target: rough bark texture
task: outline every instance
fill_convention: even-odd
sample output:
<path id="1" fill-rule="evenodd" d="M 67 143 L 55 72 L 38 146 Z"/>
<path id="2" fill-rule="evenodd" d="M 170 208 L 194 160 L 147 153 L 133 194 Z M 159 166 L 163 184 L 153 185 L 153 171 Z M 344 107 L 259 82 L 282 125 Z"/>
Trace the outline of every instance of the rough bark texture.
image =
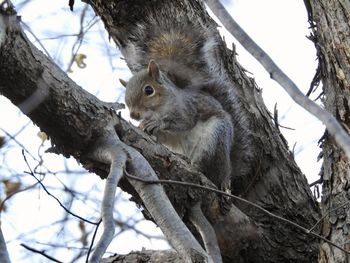
<path id="1" fill-rule="evenodd" d="M 108 258 L 102 260 L 103 263 L 112 263 L 139 262 L 164 262 L 179 263 L 183 263 L 183 261 L 179 256 L 177 252 L 173 250 L 166 250 L 162 251 L 150 250 L 144 250 L 140 252 L 132 252 L 127 255 L 114 255 Z"/>
<path id="2" fill-rule="evenodd" d="M 318 53 L 320 71 L 318 76 L 322 81 L 323 85 L 324 101 L 325 108 L 332 113 L 345 128 L 350 131 L 350 36 L 350 3 L 346 0 L 320 0 L 318 1 L 310 0 L 305 2 L 308 8 L 310 24 L 313 30 L 314 40 Z M 333 210 L 323 221 L 322 234 L 334 242 L 344 247 L 345 249 L 350 250 L 349 237 L 350 215 L 349 204 L 350 198 L 349 194 L 350 176 L 349 178 L 350 164 L 345 155 L 329 136 L 326 131 L 322 144 L 324 164 L 323 162 L 323 184 L 322 211 L 325 215 L 329 210 Z M 338 249 L 333 247 L 326 243 L 321 243 L 319 262 L 349 262 L 348 256 L 343 252 Z M 334 209 L 340 206 L 342 207 L 335 210 Z"/>
<path id="3" fill-rule="evenodd" d="M 7 97 L 16 105 L 20 105 L 26 111 L 22 103 L 38 91 L 45 95 L 34 109 L 26 113 L 39 127 L 49 135 L 58 152 L 66 156 L 71 155 L 86 164 L 88 158 L 87 153 L 98 137 L 102 134 L 107 122 L 113 121 L 119 137 L 127 144 L 139 150 L 157 172 L 161 179 L 170 179 L 210 185 L 203 176 L 192 169 L 187 162 L 167 151 L 165 147 L 156 144 L 148 137 L 119 118 L 111 108 L 80 88 L 40 52 L 30 45 L 16 24 L 16 17 L 7 17 L 5 24 L 11 27 L 6 30 L 5 42 L 0 43 L 0 93 Z M 218 58 L 223 70 L 227 72 L 242 103 L 242 110 L 249 120 L 249 128 L 252 133 L 252 145 L 256 158 L 252 163 L 252 172 L 244 178 L 233 178 L 233 192 L 262 206 L 270 211 L 309 228 L 315 223 L 319 215 L 318 207 L 310 192 L 306 179 L 296 165 L 283 137 L 271 118 L 263 103 L 260 92 L 253 80 L 247 77 L 231 51 L 224 49 L 218 51 Z M 214 194 L 206 195 L 203 204 L 207 218 L 212 223 L 218 238 L 224 262 L 314 262 L 317 257 L 318 245 L 317 240 L 287 224 L 278 221 L 249 206 L 236 201 L 229 214 L 223 215 L 219 212 L 217 199 Z M 213 23 L 199 2 L 194 0 L 172 1 L 94 1 L 90 2 L 97 14 L 101 16 L 110 35 L 123 50 L 122 42 L 131 41 L 130 36 L 136 21 L 141 23 L 144 16 L 156 16 L 161 9 L 169 19 L 174 19 L 173 13 L 181 14 L 184 24 L 188 20 L 198 20 L 203 26 Z M 167 186 L 166 189 L 170 199 L 180 215 L 184 216 L 189 206 L 200 196 L 202 192 L 176 186 Z M 89 166 L 101 176 L 105 176 L 107 167 L 101 164 L 93 163 Z M 137 202 L 141 202 L 130 185 L 123 181 L 121 187 L 132 194 Z M 149 259 L 149 262 L 178 262 L 177 260 L 164 260 Z M 122 262 L 141 262 L 136 259 L 126 261 Z M 125 57 L 127 61 L 132 58 Z"/>

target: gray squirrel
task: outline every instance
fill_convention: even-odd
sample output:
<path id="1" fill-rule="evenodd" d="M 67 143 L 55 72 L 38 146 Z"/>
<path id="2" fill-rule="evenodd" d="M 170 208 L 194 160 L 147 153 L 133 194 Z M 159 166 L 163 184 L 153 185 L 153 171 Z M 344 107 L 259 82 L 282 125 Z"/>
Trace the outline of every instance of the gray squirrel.
<path id="1" fill-rule="evenodd" d="M 140 126 L 147 133 L 155 135 L 159 141 L 173 151 L 184 155 L 190 159 L 192 165 L 196 167 L 205 175 L 221 190 L 230 191 L 231 160 L 230 155 L 233 139 L 233 127 L 230 115 L 224 110 L 218 101 L 201 90 L 186 88 L 182 89 L 176 86 L 160 69 L 155 60 L 150 60 L 147 68 L 136 73 L 128 82 L 120 80 L 126 88 L 125 101 L 130 111 L 130 115 L 133 119 L 141 121 Z M 201 210 L 201 200 L 189 210 L 189 219 L 200 234 L 209 257 L 208 262 L 222 263 L 220 250 L 213 227 L 207 220 Z M 230 207 L 227 199 L 222 198 L 220 203 L 222 211 L 226 212 Z"/>
<path id="2" fill-rule="evenodd" d="M 130 111 L 130 115 L 133 119 L 141 121 L 140 126 L 144 131 L 155 136 L 159 142 L 163 144 L 174 152 L 182 154 L 189 158 L 192 164 L 211 180 L 219 189 L 230 190 L 230 182 L 231 166 L 230 155 L 233 139 L 233 127 L 230 115 L 225 111 L 217 100 L 200 90 L 187 88 L 183 89 L 176 86 L 161 70 L 155 61 L 151 60 L 148 65 L 147 69 L 142 70 L 134 75 L 128 82 L 120 80 L 126 88 L 125 101 Z"/>
<path id="3" fill-rule="evenodd" d="M 167 19 L 160 17 L 148 17 L 133 28 L 130 33 L 130 41 L 120 42 L 123 53 L 128 58 L 127 63 L 133 73 L 133 77 L 128 82 L 121 80 L 122 85 L 126 87 L 125 102 L 129 109 L 132 118 L 140 121 L 140 127 L 146 132 L 153 135 L 163 144 L 173 151 L 184 155 L 190 159 L 193 166 L 197 168 L 220 189 L 230 193 L 232 187 L 231 183 L 232 178 L 239 179 L 251 172 L 250 166 L 253 156 L 251 149 L 249 123 L 241 109 L 241 105 L 229 79 L 222 70 L 222 65 L 217 64 L 217 51 L 220 50 L 218 36 L 213 34 L 214 30 L 194 24 L 185 24 L 181 19 L 174 23 L 168 24 Z M 201 211 L 201 201 L 189 210 L 189 218 L 201 235 L 206 249 L 213 261 L 218 263 L 222 261 L 214 230 Z M 221 211 L 225 213 L 231 207 L 227 199 L 223 198 L 221 204 Z"/>
<path id="4" fill-rule="evenodd" d="M 226 190 L 236 186 L 229 183 L 234 178 L 239 181 L 251 172 L 251 164 L 253 159 L 253 151 L 251 147 L 251 137 L 248 119 L 241 109 L 242 105 L 236 95 L 236 91 L 232 88 L 232 83 L 222 70 L 222 65 L 219 65 L 217 53 L 220 48 L 219 40 L 213 29 L 196 24 L 187 24 L 181 20 L 170 24 L 162 17 L 148 17 L 144 23 L 136 24 L 130 33 L 131 41 L 120 43 L 123 48 L 123 54 L 128 57 L 127 64 L 134 74 L 129 83 L 122 81 L 123 86 L 127 86 L 126 93 L 126 103 L 128 107 L 133 107 L 135 112 L 131 117 L 141 120 L 140 124 L 145 123 L 142 119 L 155 113 L 156 109 L 153 105 L 146 104 L 150 101 L 160 105 L 156 108 L 162 111 L 154 115 L 158 117 L 168 115 L 162 121 L 164 125 L 168 125 L 167 129 L 183 129 L 177 135 L 182 136 L 181 144 L 185 142 L 190 130 L 198 133 L 199 129 L 192 129 L 197 123 L 202 125 L 202 133 L 209 133 L 213 135 L 214 144 L 206 141 L 195 155 L 188 150 L 176 148 L 170 137 L 158 138 L 164 144 L 174 151 L 185 155 L 218 187 Z M 220 116 L 216 127 L 210 126 L 211 129 L 205 129 L 203 125 L 203 119 L 210 115 L 211 124 L 216 116 Z M 149 74 L 151 64 L 154 65 L 156 75 L 152 79 Z M 146 86 L 142 81 L 144 77 L 153 83 L 145 90 Z M 150 120 L 145 130 L 152 133 Z M 154 89 L 155 93 L 146 97 L 144 92 L 150 92 Z M 164 128 L 155 128 L 158 133 L 158 137 L 162 134 L 157 131 Z M 217 161 L 218 156 L 229 156 L 230 159 L 220 157 Z M 193 138 L 188 145 L 194 145 Z"/>
<path id="5" fill-rule="evenodd" d="M 181 101 L 181 96 L 190 97 L 178 105 L 185 108 L 175 110 L 183 115 L 172 120 L 166 119 L 171 122 L 180 121 L 177 125 L 182 126 L 181 122 L 197 122 L 199 115 L 185 117 L 183 111 L 188 107 L 192 109 L 200 106 L 202 113 L 214 114 L 216 110 L 226 112 L 230 117 L 231 123 L 224 117 L 228 128 L 234 131 L 225 139 L 219 137 L 218 146 L 224 142 L 230 149 L 228 154 L 226 147 L 219 146 L 215 151 L 211 150 L 211 155 L 202 156 L 203 160 L 198 162 L 198 154 L 195 162 L 204 165 L 198 168 L 220 188 L 226 188 L 227 182 L 231 181 L 229 188 L 237 194 L 244 192 L 242 183 L 247 175 L 252 173 L 252 163 L 256 160 L 251 141 L 253 137 L 250 130 L 251 123 L 242 109 L 243 106 L 237 95 L 229 76 L 223 70 L 225 62 L 221 61 L 217 53 L 224 48 L 220 42 L 220 36 L 216 33 L 215 24 L 207 25 L 189 21 L 183 17 L 170 22 L 162 16 L 154 16 L 150 17 L 144 17 L 128 31 L 129 40 L 118 43 L 129 67 L 134 75 L 128 83 L 122 82 L 127 88 L 127 97 L 133 97 L 128 89 L 132 86 L 136 96 L 142 94 L 144 86 L 140 81 L 136 81 L 142 75 L 148 77 L 147 70 L 152 59 L 160 72 L 159 76 L 163 86 L 171 84 L 172 93 L 176 92 L 176 101 Z M 187 104 L 194 101 L 193 97 L 195 93 L 201 98 L 207 98 L 203 101 L 209 105 L 200 105 L 196 102 L 192 105 Z M 224 158 L 220 164 L 214 157 L 223 155 L 230 156 L 230 163 Z M 223 167 L 223 173 L 228 173 L 227 178 L 223 174 L 215 175 Z M 161 93 L 152 96 L 152 101 L 156 101 Z M 169 111 L 173 109 L 175 103 L 169 103 Z M 132 107 L 136 107 L 138 103 L 135 99 Z M 214 145 L 203 144 L 208 149 Z M 134 84 L 139 86 L 138 93 Z M 232 138 L 231 142 L 227 143 L 228 138 Z M 168 98 L 158 104 L 172 99 Z M 133 103 L 127 100 L 126 105 Z M 184 153 L 187 157 L 192 158 L 188 154 Z M 175 148 L 171 150 L 178 152 Z M 222 149 L 224 153 L 219 154 Z M 151 130 L 147 128 L 147 133 Z M 170 127 L 175 126 L 171 123 Z M 138 102 L 142 104 L 143 100 Z"/>

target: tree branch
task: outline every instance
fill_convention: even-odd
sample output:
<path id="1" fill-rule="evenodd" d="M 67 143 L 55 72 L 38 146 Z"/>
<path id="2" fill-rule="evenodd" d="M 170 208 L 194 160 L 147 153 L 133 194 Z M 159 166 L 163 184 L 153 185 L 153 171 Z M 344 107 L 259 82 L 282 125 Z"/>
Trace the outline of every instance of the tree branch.
<path id="1" fill-rule="evenodd" d="M 333 136 L 337 143 L 344 151 L 350 160 L 350 138 L 342 127 L 333 115 L 321 107 L 313 101 L 304 95 L 296 85 L 275 63 L 248 35 L 237 23 L 230 15 L 225 8 L 220 2 L 219 0 L 204 0 L 224 26 L 237 40 L 266 70 L 271 75 L 269 76 L 282 86 L 294 101 L 317 118 L 322 121 L 325 125 L 329 133 Z"/>
<path id="2" fill-rule="evenodd" d="M 148 162 L 136 151 L 130 147 L 121 143 L 113 129 L 108 129 L 108 133 L 96 143 L 96 149 L 93 151 L 92 158 L 100 162 L 106 163 L 110 163 L 110 171 L 106 183 L 102 205 L 102 217 L 104 230 L 102 235 L 89 262 L 94 263 L 100 262 L 102 257 L 113 238 L 115 225 L 114 224 L 113 215 L 116 186 L 122 176 L 128 153 L 133 171 L 145 180 L 157 180 L 158 178 Z M 198 258 L 203 262 L 213 263 L 189 230 L 179 217 L 169 200 L 162 187 L 158 185 L 150 185 L 146 186 L 138 181 L 131 180 L 131 183 L 140 196 L 146 207 L 159 227 L 160 227 L 169 241 L 180 254 L 186 263 L 197 262 Z"/>
<path id="3" fill-rule="evenodd" d="M 215 231 L 210 223 L 206 218 L 203 213 L 200 206 L 202 202 L 197 202 L 191 209 L 189 213 L 189 219 L 196 228 L 199 233 L 200 233 L 206 250 L 209 255 L 215 263 L 222 263 L 222 259 L 220 250 L 215 232 Z"/>
<path id="4" fill-rule="evenodd" d="M 32 252 L 37 253 L 47 258 L 53 262 L 59 263 L 63 263 L 63 262 L 56 259 L 51 256 L 46 254 L 45 251 L 41 251 L 28 246 L 24 244 L 19 244 L 23 247 L 28 250 Z"/>
<path id="5" fill-rule="evenodd" d="M 156 223 L 162 230 L 168 240 L 180 254 L 185 262 L 195 262 L 199 259 L 203 262 L 212 262 L 210 261 L 202 261 L 206 258 L 210 258 L 197 241 L 180 218 L 170 202 L 162 187 L 159 185 L 152 185 L 150 184 L 146 185 L 140 181 L 128 178 L 131 184 L 133 185 L 143 201 L 148 211 L 149 211 Z M 133 173 L 144 180 L 157 180 L 158 178 L 149 164 L 139 152 L 128 146 L 124 146 L 128 152 L 130 160 L 131 160 Z"/>
<path id="6" fill-rule="evenodd" d="M 116 189 L 121 178 L 122 177 L 127 157 L 121 146 L 119 139 L 114 131 L 107 134 L 104 143 L 100 143 L 100 144 L 93 154 L 96 160 L 102 162 L 106 162 L 110 163 L 110 171 L 105 183 L 105 188 L 102 203 L 101 212 L 102 216 L 102 220 L 104 228 L 103 233 L 99 241 L 96 246 L 95 250 L 89 262 L 94 263 L 98 263 L 101 259 L 107 248 L 113 239 L 115 231 L 115 226 L 113 217 L 114 205 Z"/>

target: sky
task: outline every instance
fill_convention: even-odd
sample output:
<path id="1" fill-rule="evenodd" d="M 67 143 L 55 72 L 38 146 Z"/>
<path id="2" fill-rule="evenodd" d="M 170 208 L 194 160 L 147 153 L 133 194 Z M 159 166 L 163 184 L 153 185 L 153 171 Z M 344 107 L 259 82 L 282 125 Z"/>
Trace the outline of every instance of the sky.
<path id="1" fill-rule="evenodd" d="M 309 34 L 306 11 L 302 1 L 288 0 L 237 0 L 233 1 L 225 1 L 230 13 L 241 26 L 272 58 L 299 87 L 303 93 L 307 92 L 317 66 L 316 53 L 312 42 L 306 38 Z M 316 144 L 324 132 L 324 126 L 312 116 L 295 104 L 281 87 L 271 79 L 265 71 L 224 29 L 219 28 L 230 48 L 233 40 L 237 47 L 237 59 L 242 66 L 249 71 L 263 93 L 263 98 L 268 108 L 272 113 L 276 102 L 279 113 L 279 121 L 281 125 L 291 128 L 281 130 L 288 141 L 290 149 L 294 148 L 296 161 L 310 182 L 317 181 L 321 163 L 316 161 L 320 150 Z M 72 178 L 58 172 L 64 170 L 68 166 L 81 173 L 82 169 L 73 159 L 65 160 L 60 156 L 44 153 L 51 143 L 42 141 L 37 135 L 39 128 L 34 125 L 6 99 L 0 96 L 0 136 L 5 135 L 4 130 L 10 134 L 18 134 L 15 139 L 29 151 L 27 155 L 29 163 L 33 166 L 42 158 L 47 168 L 58 173 L 54 176 L 45 179 L 45 184 L 55 193 L 55 187 L 62 182 L 74 189 L 84 190 L 96 200 L 100 200 L 104 183 L 98 176 L 82 174 Z M 81 69 L 74 65 L 68 75 L 85 89 L 105 101 L 123 100 L 123 87 L 118 83 L 119 78 L 128 79 L 131 75 L 120 55 L 103 31 L 104 26 L 97 22 L 80 47 L 79 53 L 86 54 L 86 68 Z M 70 12 L 66 1 L 50 0 L 52 1 L 36 0 L 18 10 L 23 22 L 28 26 L 62 68 L 66 69 L 76 38 L 75 36 L 55 37 L 64 34 L 75 34 L 79 32 L 80 20 L 76 15 L 85 5 L 78 0 L 75 4 L 75 13 Z M 19 246 L 17 239 L 21 233 L 30 231 L 40 226 L 50 224 L 59 218 L 62 213 L 56 202 L 46 195 L 44 191 L 37 188 L 28 193 L 16 195 L 11 201 L 7 213 L 2 213 L 0 218 L 5 237 L 9 244 L 13 262 L 33 262 Z M 22 172 L 28 170 L 21 154 L 21 147 L 12 141 L 0 160 L 0 172 L 3 177 L 15 177 L 25 185 L 35 184 L 34 178 Z M 123 253 L 143 248 L 167 248 L 166 242 L 156 239 L 148 240 L 134 233 L 126 232 L 114 242 L 109 251 Z M 121 220 L 139 210 L 127 200 L 127 195 L 119 193 L 117 197 L 121 199 L 116 208 L 120 213 L 116 214 Z M 94 219 L 98 219 L 98 208 L 95 204 L 85 203 L 83 199 L 72 208 L 80 211 L 84 216 Z M 159 235 L 160 231 L 148 222 L 139 222 L 137 227 L 152 235 Z M 90 11 L 85 22 L 93 23 L 97 20 Z M 49 233 L 42 230 L 37 238 L 48 238 Z M 14 6 L 21 7 L 22 1 L 16 0 Z M 27 31 L 29 38 L 38 45 L 34 37 Z M 0 197 L 4 195 L 5 189 L 0 187 Z M 1 168 L 10 167 L 10 172 L 6 173 Z M 127 117 L 127 112 L 123 111 L 122 116 Z M 105 56 L 106 52 L 110 54 L 110 59 Z M 313 94 L 311 98 L 316 98 L 318 94 Z M 69 201 L 68 197 L 64 196 L 65 201 Z M 141 218 L 140 213 L 136 219 Z M 125 242 L 125 238 L 131 241 Z"/>

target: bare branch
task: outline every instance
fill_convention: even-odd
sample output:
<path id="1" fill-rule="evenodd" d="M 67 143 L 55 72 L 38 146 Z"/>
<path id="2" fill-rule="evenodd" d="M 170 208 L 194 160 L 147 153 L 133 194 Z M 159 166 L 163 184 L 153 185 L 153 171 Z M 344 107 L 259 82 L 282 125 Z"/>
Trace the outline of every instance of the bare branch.
<path id="1" fill-rule="evenodd" d="M 28 246 L 24 244 L 20 244 L 20 245 L 28 250 L 38 254 L 42 255 L 47 258 L 54 262 L 59 263 L 63 263 L 63 262 L 58 260 L 54 258 L 49 255 L 47 255 L 44 251 L 40 251 L 31 247 Z"/>
<path id="2" fill-rule="evenodd" d="M 90 253 L 91 253 L 95 238 L 101 222 L 102 222 L 102 219 L 101 219 L 95 229 L 93 235 L 91 243 L 89 248 L 88 251 L 86 258 L 86 262 L 88 262 L 89 257 Z"/>
<path id="3" fill-rule="evenodd" d="M 49 58 L 53 61 L 55 60 L 52 58 L 50 54 L 45 47 L 42 42 L 31 29 L 27 24 L 22 21 L 21 22 L 21 23 L 24 29 L 28 31 L 34 38 L 35 40 L 39 45 L 42 49 L 43 51 L 47 56 Z"/>
<path id="4" fill-rule="evenodd" d="M 116 190 L 119 181 L 122 176 L 126 161 L 127 157 L 121 146 L 119 139 L 115 133 L 111 133 L 106 143 L 101 144 L 94 152 L 94 157 L 98 160 L 110 163 L 110 171 L 105 184 L 104 196 L 103 196 L 101 212 L 104 229 L 103 233 L 99 241 L 96 246 L 95 250 L 89 262 L 94 263 L 98 263 L 101 259 L 107 248 L 113 239 L 115 231 L 115 227 L 113 217 L 114 203 Z"/>
<path id="5" fill-rule="evenodd" d="M 344 203 L 334 208 L 330 209 L 325 213 L 324 214 L 309 230 L 311 232 L 328 216 L 332 213 L 337 211 L 337 210 L 349 205 L 350 205 L 350 204 L 349 200 L 348 202 L 344 202 Z"/>
<path id="6" fill-rule="evenodd" d="M 84 27 L 84 23 L 89 6 L 90 5 L 86 4 L 85 5 L 81 13 L 80 20 L 80 27 L 79 31 L 76 35 L 75 33 L 76 39 L 76 40 L 72 48 L 71 57 L 70 61 L 66 70 L 66 72 L 70 72 L 73 64 L 76 60 L 78 53 L 79 50 L 83 42 L 86 35 L 91 28 L 91 27 L 95 25 L 99 20 L 95 17 L 85 26 Z"/>
<path id="7" fill-rule="evenodd" d="M 156 223 L 161 229 L 168 240 L 180 254 L 184 261 L 185 262 L 196 262 L 194 259 L 199 257 L 211 259 L 210 258 L 180 218 L 170 202 L 162 187 L 159 185 L 154 185 L 150 184 L 146 185 L 142 182 L 135 180 L 129 174 L 128 179 L 138 193 L 145 204 L 146 207 L 152 216 Z M 139 152 L 128 146 L 125 146 L 131 159 L 134 172 L 138 175 L 137 179 L 141 178 L 144 180 L 158 180 L 158 178 L 149 164 Z"/>
<path id="8" fill-rule="evenodd" d="M 192 223 L 196 228 L 201 235 L 206 250 L 209 255 L 215 263 L 222 263 L 222 259 L 218 242 L 215 232 L 215 231 L 210 223 L 206 218 L 203 213 L 200 206 L 201 204 L 200 202 L 196 202 L 198 203 L 191 209 L 190 213 L 189 218 Z"/>
<path id="9" fill-rule="evenodd" d="M 226 28 L 251 55 L 255 57 L 258 61 L 266 70 L 270 75 L 270 77 L 280 84 L 286 91 L 294 101 L 317 118 L 323 122 L 329 132 L 335 139 L 339 147 L 343 149 L 349 159 L 350 159 L 350 139 L 348 135 L 333 115 L 305 96 L 296 85 L 275 63 L 247 34 L 236 22 L 230 15 L 219 0 L 205 0 L 206 3 Z"/>

